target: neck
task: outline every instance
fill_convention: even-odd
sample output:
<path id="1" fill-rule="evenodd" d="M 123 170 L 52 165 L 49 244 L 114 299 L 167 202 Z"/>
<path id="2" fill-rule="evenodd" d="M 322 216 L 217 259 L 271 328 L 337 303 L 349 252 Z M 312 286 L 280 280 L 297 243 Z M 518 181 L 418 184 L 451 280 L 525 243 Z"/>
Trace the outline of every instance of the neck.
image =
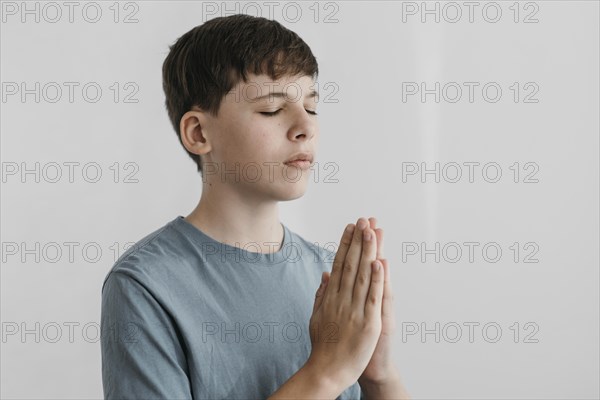
<path id="1" fill-rule="evenodd" d="M 217 184 L 213 182 L 209 184 L 204 182 L 201 198 L 197 206 L 185 219 L 190 223 L 215 240 L 236 247 L 240 247 L 253 252 L 272 253 L 280 249 L 284 234 L 282 225 L 279 220 L 278 201 L 265 199 L 226 184 Z"/>

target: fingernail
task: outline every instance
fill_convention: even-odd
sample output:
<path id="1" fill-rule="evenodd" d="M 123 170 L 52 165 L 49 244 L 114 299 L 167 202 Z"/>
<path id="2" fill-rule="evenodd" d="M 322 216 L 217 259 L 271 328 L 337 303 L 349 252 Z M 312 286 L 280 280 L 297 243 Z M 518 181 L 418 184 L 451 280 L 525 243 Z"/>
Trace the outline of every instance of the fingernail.
<path id="1" fill-rule="evenodd" d="M 373 264 L 373 271 L 375 272 L 379 271 L 381 265 L 379 261 L 375 261 Z"/>
<path id="2" fill-rule="evenodd" d="M 362 230 L 362 229 L 366 228 L 367 224 L 364 219 L 360 218 L 362 219 L 359 219 L 358 224 L 358 228 Z"/>
<path id="3" fill-rule="evenodd" d="M 354 230 L 354 225 L 352 224 L 348 224 L 345 230 L 348 234 L 352 233 Z"/>

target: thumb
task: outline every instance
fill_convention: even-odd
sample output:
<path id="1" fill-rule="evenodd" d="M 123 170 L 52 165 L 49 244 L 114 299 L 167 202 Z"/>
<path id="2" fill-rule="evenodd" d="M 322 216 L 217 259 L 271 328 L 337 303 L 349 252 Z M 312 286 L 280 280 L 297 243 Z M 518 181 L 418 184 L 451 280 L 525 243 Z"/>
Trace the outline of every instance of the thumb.
<path id="1" fill-rule="evenodd" d="M 315 300 L 313 308 L 313 314 L 318 310 L 323 300 L 324 295 L 329 279 L 329 274 L 328 272 L 324 272 L 321 279 L 321 283 L 317 291 L 315 296 Z"/>

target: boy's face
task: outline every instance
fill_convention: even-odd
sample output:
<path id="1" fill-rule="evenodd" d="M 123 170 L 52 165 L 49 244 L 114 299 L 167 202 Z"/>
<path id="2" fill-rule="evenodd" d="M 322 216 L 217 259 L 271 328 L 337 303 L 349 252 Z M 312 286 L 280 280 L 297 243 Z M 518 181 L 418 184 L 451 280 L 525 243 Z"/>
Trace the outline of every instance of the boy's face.
<path id="1" fill-rule="evenodd" d="M 317 116 L 312 114 L 316 110 L 318 98 L 312 77 L 307 76 L 299 77 L 284 77 L 276 82 L 266 75 L 250 75 L 247 84 L 242 81 L 224 97 L 217 118 L 204 113 L 202 129 L 210 143 L 210 151 L 203 155 L 204 163 L 204 176 L 207 181 L 218 179 L 220 183 L 234 185 L 247 195 L 278 201 L 295 199 L 304 195 L 311 170 L 283 164 L 298 152 L 310 153 L 315 161 L 319 135 Z"/>

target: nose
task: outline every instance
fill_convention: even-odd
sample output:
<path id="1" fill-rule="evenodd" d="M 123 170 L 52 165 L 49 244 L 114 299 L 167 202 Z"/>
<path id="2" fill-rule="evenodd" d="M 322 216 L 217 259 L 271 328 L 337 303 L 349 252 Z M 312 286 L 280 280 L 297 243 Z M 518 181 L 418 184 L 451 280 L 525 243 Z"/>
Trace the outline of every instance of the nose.
<path id="1" fill-rule="evenodd" d="M 316 117 L 307 113 L 303 106 L 300 106 L 301 110 L 296 114 L 298 115 L 290 128 L 288 132 L 288 136 L 289 140 L 295 141 L 299 140 L 310 141 L 318 132 L 318 124 L 316 120 Z"/>

